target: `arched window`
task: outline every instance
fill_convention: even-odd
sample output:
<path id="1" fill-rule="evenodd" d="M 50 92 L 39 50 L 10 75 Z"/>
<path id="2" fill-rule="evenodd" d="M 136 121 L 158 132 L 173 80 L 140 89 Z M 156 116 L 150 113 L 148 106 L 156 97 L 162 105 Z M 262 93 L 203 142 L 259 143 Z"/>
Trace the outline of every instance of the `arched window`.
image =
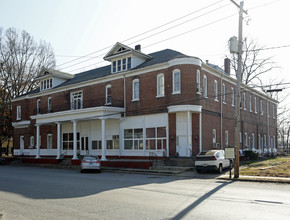
<path id="1" fill-rule="evenodd" d="M 197 93 L 200 94 L 201 92 L 201 85 L 200 74 L 200 70 L 197 70 L 196 75 L 196 79 L 197 89 Z"/>
<path id="2" fill-rule="evenodd" d="M 112 102 L 111 97 L 111 85 L 107 85 L 106 88 L 106 105 L 111 105 Z"/>

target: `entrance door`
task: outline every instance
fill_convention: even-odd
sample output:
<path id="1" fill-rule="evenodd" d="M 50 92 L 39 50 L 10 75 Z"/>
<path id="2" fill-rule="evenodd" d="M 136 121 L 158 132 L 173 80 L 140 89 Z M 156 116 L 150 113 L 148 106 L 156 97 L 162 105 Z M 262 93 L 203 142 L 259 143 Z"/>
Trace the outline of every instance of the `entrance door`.
<path id="1" fill-rule="evenodd" d="M 88 142 L 88 137 L 81 137 L 81 144 L 80 148 L 81 146 L 81 151 L 82 153 L 80 154 L 85 155 L 89 155 Z"/>
<path id="2" fill-rule="evenodd" d="M 24 136 L 20 136 L 20 155 L 23 155 L 24 147 Z"/>
<path id="3" fill-rule="evenodd" d="M 189 114 L 186 112 L 177 112 L 176 115 L 176 134 L 177 138 L 176 143 L 176 151 L 180 157 L 190 157 L 192 154 L 192 145 L 191 141 L 192 133 L 191 118 L 191 114 Z"/>

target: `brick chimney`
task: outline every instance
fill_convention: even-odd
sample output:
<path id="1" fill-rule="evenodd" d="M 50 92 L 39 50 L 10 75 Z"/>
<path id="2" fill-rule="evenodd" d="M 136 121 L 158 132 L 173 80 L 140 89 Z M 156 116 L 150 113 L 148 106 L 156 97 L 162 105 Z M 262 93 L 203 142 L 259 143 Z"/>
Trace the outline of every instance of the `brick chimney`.
<path id="1" fill-rule="evenodd" d="M 230 64 L 230 59 L 229 58 L 225 58 L 224 61 L 224 72 L 229 75 L 230 75 L 230 67 L 231 69 Z"/>
<path id="2" fill-rule="evenodd" d="M 135 45 L 135 50 L 141 52 L 141 45 L 139 44 L 137 45 Z"/>

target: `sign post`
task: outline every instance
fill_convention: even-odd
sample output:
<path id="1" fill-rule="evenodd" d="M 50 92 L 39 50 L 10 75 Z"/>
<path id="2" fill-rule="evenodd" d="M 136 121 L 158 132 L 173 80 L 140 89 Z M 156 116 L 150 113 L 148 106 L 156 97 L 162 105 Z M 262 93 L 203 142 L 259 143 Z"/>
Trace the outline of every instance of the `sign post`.
<path id="1" fill-rule="evenodd" d="M 230 174 L 229 178 L 231 179 L 232 177 L 231 173 L 232 167 L 232 160 L 236 159 L 235 158 L 235 147 L 226 147 L 225 150 L 225 158 L 230 160 Z"/>

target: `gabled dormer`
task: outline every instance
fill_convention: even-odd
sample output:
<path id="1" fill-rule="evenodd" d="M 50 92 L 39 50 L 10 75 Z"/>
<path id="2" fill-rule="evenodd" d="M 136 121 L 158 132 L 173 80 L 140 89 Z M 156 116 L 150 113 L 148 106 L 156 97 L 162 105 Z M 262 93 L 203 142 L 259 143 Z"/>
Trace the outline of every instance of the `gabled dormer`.
<path id="1" fill-rule="evenodd" d="M 53 88 L 74 77 L 74 75 L 51 69 L 43 67 L 39 74 L 36 78 L 37 81 L 39 81 L 40 87 L 40 91 L 47 90 Z"/>
<path id="2" fill-rule="evenodd" d="M 129 70 L 134 68 L 147 60 L 152 58 L 152 57 L 148 55 L 141 52 L 141 46 L 136 44 L 135 49 L 133 49 L 125 45 L 118 42 L 117 42 L 109 52 L 105 55 L 104 60 L 111 62 L 111 73 L 115 73 Z"/>

